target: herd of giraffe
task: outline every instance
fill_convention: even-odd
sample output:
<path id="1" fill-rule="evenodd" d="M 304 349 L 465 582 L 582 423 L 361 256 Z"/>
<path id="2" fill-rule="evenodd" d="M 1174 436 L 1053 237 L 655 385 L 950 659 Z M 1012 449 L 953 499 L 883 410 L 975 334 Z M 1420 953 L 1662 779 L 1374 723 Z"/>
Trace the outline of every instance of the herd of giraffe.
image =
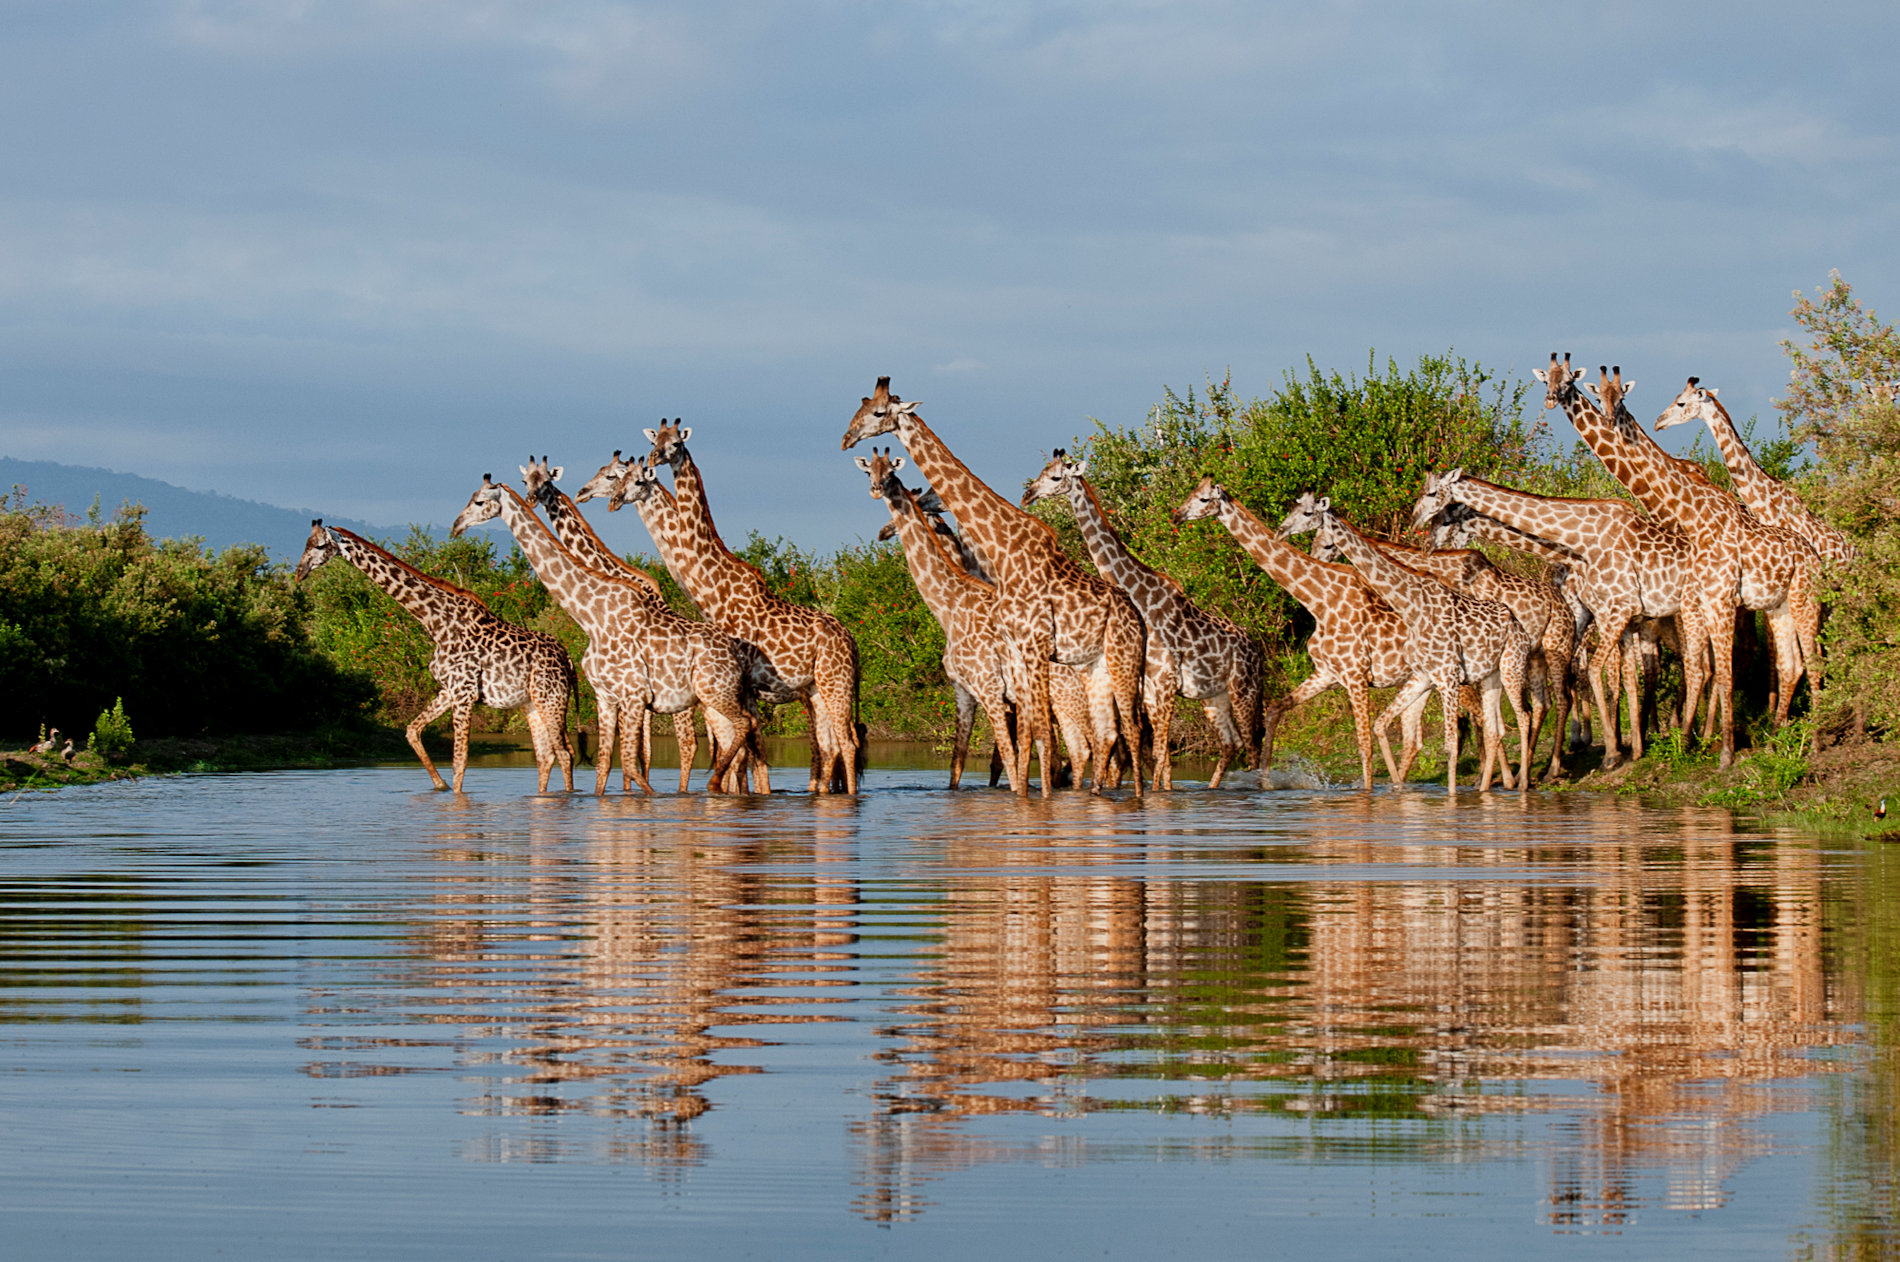
<path id="1" fill-rule="evenodd" d="M 1783 723 L 1798 679 L 1817 668 L 1820 566 L 1853 556 L 1847 541 L 1755 462 L 1715 393 L 1692 377 L 1655 424 L 1658 430 L 1699 420 L 1710 426 L 1735 488 L 1719 489 L 1697 464 L 1667 454 L 1623 406 L 1632 385 L 1608 368 L 1591 385 L 1555 354 L 1536 379 L 1634 501 L 1548 498 L 1450 471 L 1429 475 L 1413 517 L 1431 547 L 1371 538 L 1310 492 L 1274 531 L 1207 476 L 1172 514 L 1177 523 L 1217 517 L 1247 553 L 1313 615 L 1312 675 L 1287 696 L 1266 701 L 1262 648 L 1233 622 L 1194 604 L 1177 581 L 1141 562 L 1120 539 L 1078 459 L 1059 449 L 1014 504 L 978 479 L 882 377 L 851 418 L 841 448 L 893 434 L 908 456 L 882 449 L 855 460 L 891 516 L 879 538 L 898 538 L 919 593 L 946 633 L 943 665 L 958 701 L 950 787 L 959 787 L 978 708 L 995 738 L 990 779 L 1027 796 L 1035 757 L 1045 798 L 1057 784 L 1059 734 L 1078 782 L 1099 793 L 1131 773 L 1134 795 L 1173 787 L 1168 753 L 1175 698 L 1200 701 L 1220 747 L 1212 787 L 1237 763 L 1259 770 L 1283 715 L 1336 685 L 1349 697 L 1365 789 L 1372 786 L 1375 737 L 1389 777 L 1403 783 L 1420 749 L 1424 711 L 1435 693 L 1443 711 L 1448 787 L 1456 790 L 1460 714 L 1471 713 L 1484 737 L 1478 788 L 1525 786 L 1547 716 L 1557 732 L 1545 778 L 1562 776 L 1570 706 L 1592 706 L 1607 768 L 1623 759 L 1618 703 L 1628 699 L 1630 754 L 1642 756 L 1642 667 L 1671 632 L 1686 676 L 1680 723 L 1692 726 L 1710 682 L 1706 736 L 1719 729 L 1722 765 L 1733 759 L 1733 636 L 1740 611 L 1766 613 L 1778 668 L 1774 718 Z M 557 485 L 562 469 L 530 460 L 520 492 L 485 475 L 450 531 L 500 517 L 554 599 L 573 616 L 589 640 L 580 666 L 598 698 L 595 792 L 605 793 L 618 746 L 624 790 L 650 786 L 650 714 L 673 715 L 686 791 L 702 714 L 712 747 L 708 792 L 771 791 L 759 734 L 761 704 L 802 703 L 812 737 L 809 791 L 855 793 L 864 755 L 857 643 L 837 617 L 783 599 L 722 541 L 678 422 L 644 431 L 652 449 L 640 460 L 615 454 L 571 499 Z M 448 788 L 420 741 L 424 726 L 453 709 L 455 790 L 461 790 L 474 704 L 524 710 L 544 793 L 557 762 L 571 791 L 574 759 L 566 720 L 577 686 L 572 659 L 553 637 L 500 620 L 472 593 L 425 574 L 355 534 L 315 521 L 296 577 L 340 555 L 420 619 L 435 648 L 430 670 L 443 689 L 408 727 L 408 739 L 437 788 Z M 667 567 L 706 619 L 680 617 L 651 577 L 607 548 L 577 506 L 590 498 L 635 507 Z M 1079 564 L 1029 507 L 1044 498 L 1068 501 L 1096 573 Z M 1468 545 L 1482 540 L 1547 562 L 1538 578 L 1505 572 Z M 1519 733 L 1514 771 L 1501 714 L 1508 701 Z M 1375 718 L 1369 691 L 1389 686 L 1399 692 Z M 908 488 L 898 476 L 908 460 L 930 487 Z M 1404 742 L 1395 762 L 1388 732 L 1397 720 Z M 1313 532 L 1310 554 L 1286 541 Z"/>

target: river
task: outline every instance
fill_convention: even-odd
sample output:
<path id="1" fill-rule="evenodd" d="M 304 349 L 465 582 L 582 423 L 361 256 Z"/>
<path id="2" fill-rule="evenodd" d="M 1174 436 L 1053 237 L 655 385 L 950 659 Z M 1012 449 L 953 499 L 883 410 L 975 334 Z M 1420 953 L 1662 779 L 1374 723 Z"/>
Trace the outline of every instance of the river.
<path id="1" fill-rule="evenodd" d="M 859 798 L 534 795 L 531 768 L 477 766 L 462 797 L 432 793 L 416 767 L 151 779 L 21 796 L 0 805 L 0 1256 L 43 1257 L 851 1258 L 1880 1256 L 1892 1251 L 1900 850 L 1738 825 L 1725 810 L 1657 810 L 1607 794 L 1181 790 L 1144 801 L 946 790 L 934 767 L 874 767 Z"/>

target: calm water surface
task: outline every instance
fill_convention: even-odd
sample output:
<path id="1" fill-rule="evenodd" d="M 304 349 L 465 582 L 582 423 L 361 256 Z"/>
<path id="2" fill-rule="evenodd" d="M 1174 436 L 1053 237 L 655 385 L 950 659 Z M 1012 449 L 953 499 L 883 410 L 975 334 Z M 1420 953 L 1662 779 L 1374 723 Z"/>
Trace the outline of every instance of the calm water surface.
<path id="1" fill-rule="evenodd" d="M 861 799 L 533 796 L 531 768 L 478 767 L 463 798 L 431 793 L 415 767 L 153 780 L 21 797 L 0 812 L 0 1256 L 845 1257 L 1880 1256 L 1892 1249 L 1898 849 L 1736 829 L 1726 811 L 1656 811 L 1602 796 L 1187 790 L 1145 802 L 944 792 L 938 770 L 874 769 Z"/>

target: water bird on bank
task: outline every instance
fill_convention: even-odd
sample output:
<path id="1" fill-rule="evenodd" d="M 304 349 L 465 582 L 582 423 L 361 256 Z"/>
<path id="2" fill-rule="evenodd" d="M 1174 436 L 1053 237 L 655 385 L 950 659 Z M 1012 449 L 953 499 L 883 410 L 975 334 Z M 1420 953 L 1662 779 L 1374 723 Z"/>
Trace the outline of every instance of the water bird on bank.
<path id="1" fill-rule="evenodd" d="M 60 752 L 60 756 L 65 763 L 72 764 L 76 756 L 76 751 L 72 741 L 69 737 L 66 741 L 63 748 Z"/>
<path id="2" fill-rule="evenodd" d="M 51 754 L 59 747 L 60 730 L 53 727 L 45 740 L 31 746 L 28 751 L 37 754 Z"/>
<path id="3" fill-rule="evenodd" d="M 1887 812 L 1887 803 L 1884 797 L 1878 802 L 1872 813 L 1876 819 L 1885 819 Z"/>

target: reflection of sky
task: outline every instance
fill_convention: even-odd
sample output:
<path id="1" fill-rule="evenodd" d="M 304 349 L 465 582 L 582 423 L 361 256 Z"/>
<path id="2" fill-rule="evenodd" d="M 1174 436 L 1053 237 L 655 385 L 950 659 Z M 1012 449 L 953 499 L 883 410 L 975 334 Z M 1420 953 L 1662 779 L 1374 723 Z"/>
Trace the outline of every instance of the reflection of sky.
<path id="1" fill-rule="evenodd" d="M 228 1230 L 267 1241 L 321 1227 L 338 1250 L 427 1232 L 515 1255 L 551 1226 L 579 1252 L 640 1221 L 647 1248 L 719 1251 L 771 1239 L 776 1257 L 864 1247 L 882 1222 L 922 1252 L 1088 1241 L 1124 1249 L 1200 1244 L 1223 1257 L 1271 1220 L 1310 1245 L 1340 1231 L 1403 1250 L 1420 1237 L 1500 1254 L 1552 1233 L 1614 1233 L 1647 1254 L 1694 1230 L 1698 1244 L 1767 1247 L 1814 1223 L 1835 1076 L 1864 1077 L 1863 979 L 1822 934 L 1869 897 L 1857 862 L 1830 870 L 1812 843 L 1732 834 L 1721 812 L 1650 813 L 1626 801 L 1555 797 L 1176 792 L 1144 804 L 936 791 L 942 772 L 874 772 L 863 799 L 527 798 L 531 769 L 476 767 L 467 799 L 421 793 L 415 769 L 154 781 L 19 803 L 1 817 L 0 1023 L 12 1073 L 0 1076 L 0 1113 L 13 1135 L 61 1135 L 60 1144 L 0 1148 L 12 1239 L 48 1240 L 107 1187 L 130 1217 L 89 1214 L 86 1240 L 123 1245 L 141 1206 L 163 1205 L 161 1240 L 200 1248 Z"/>
<path id="2" fill-rule="evenodd" d="M 533 446 L 589 470 L 662 414 L 688 416 L 729 538 L 754 527 L 822 547 L 881 525 L 833 444 L 858 398 L 886 371 L 983 476 L 1009 487 L 1094 417 L 1134 425 L 1161 393 L 1233 370 L 1242 393 L 1261 394 L 1310 351 L 1324 367 L 1359 368 L 1370 345 L 1403 358 L 1449 346 L 1522 374 L 1554 348 L 1625 366 L 1654 408 L 1690 372 L 1721 386 L 1737 415 L 1771 414 L 1790 293 L 1840 267 L 1877 309 L 1892 306 L 1895 183 L 1888 64 L 1897 24 L 1891 6 L 1705 7 L 1154 5 L 627 5 L 598 0 L 385 3 L 380 0 L 130 0 L 113 5 L 12 5 L 0 49 L 0 130 L 9 170 L 0 198 L 0 455 L 88 464 L 375 521 L 447 520 L 482 470 L 512 468 Z M 626 513 L 607 521 L 616 546 L 645 545 Z"/>

